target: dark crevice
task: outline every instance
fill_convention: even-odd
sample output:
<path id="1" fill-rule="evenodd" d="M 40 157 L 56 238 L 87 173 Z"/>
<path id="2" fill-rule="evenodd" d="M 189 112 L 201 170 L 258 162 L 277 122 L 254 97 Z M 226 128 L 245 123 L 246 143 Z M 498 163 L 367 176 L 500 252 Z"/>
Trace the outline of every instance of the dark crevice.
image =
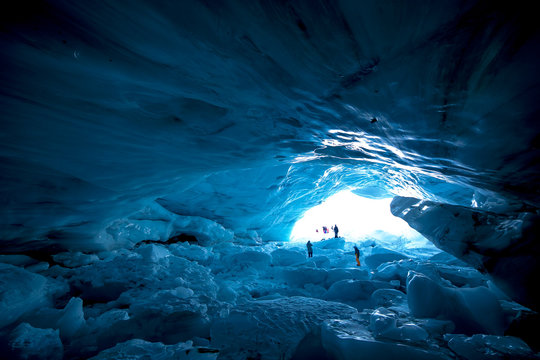
<path id="1" fill-rule="evenodd" d="M 167 240 L 166 241 L 158 240 L 143 240 L 139 242 L 135 245 L 135 247 L 139 247 L 143 244 L 156 244 L 169 245 L 177 243 L 184 243 L 186 242 L 192 245 L 197 244 L 198 244 L 198 241 L 196 237 L 192 235 L 181 233 L 181 234 L 173 236 Z"/>

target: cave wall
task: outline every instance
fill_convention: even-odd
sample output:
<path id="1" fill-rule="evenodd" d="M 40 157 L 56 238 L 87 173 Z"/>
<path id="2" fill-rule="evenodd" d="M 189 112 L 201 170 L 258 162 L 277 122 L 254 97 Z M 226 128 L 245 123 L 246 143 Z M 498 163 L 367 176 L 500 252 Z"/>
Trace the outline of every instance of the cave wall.
<path id="1" fill-rule="evenodd" d="M 1 122 L 0 169 L 2 186 L 0 231 L 5 252 L 45 246 L 79 249 L 100 247 L 95 235 L 112 224 L 156 202 L 179 214 L 208 217 L 236 231 L 258 231 L 266 240 L 284 240 L 298 215 L 333 193 L 347 187 L 366 196 L 414 196 L 467 207 L 474 201 L 481 209 L 503 211 L 523 208 L 523 203 L 538 207 L 538 158 L 539 32 L 532 5 L 501 4 L 488 1 L 398 1 L 386 4 L 376 1 L 303 1 L 280 2 L 232 1 L 75 3 L 60 1 L 25 1 L 2 12 L 0 40 Z"/>

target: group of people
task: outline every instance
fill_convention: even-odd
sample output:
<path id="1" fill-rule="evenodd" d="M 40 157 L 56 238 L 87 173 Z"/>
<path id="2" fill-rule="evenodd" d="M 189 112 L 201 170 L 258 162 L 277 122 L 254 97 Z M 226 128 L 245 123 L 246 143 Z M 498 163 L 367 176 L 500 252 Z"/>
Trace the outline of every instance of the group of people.
<path id="1" fill-rule="evenodd" d="M 360 261 L 360 252 L 357 246 L 355 245 L 353 246 L 357 265 L 357 266 L 361 266 Z M 308 253 L 309 258 L 313 257 L 313 244 L 309 240 L 306 245 Z M 338 238 L 338 232 L 339 230 L 336 224 L 332 227 L 332 231 L 333 229 L 335 233 L 335 238 Z M 323 232 L 325 233 L 329 232 L 326 226 L 323 226 Z"/>
<path id="2" fill-rule="evenodd" d="M 338 238 L 339 227 L 338 229 L 337 225 L 335 225 L 330 228 L 334 231 L 335 235 L 335 238 Z M 328 227 L 324 226 L 322 228 L 324 234 L 330 233 L 329 232 Z M 316 229 L 316 232 L 318 232 L 318 229 Z"/>

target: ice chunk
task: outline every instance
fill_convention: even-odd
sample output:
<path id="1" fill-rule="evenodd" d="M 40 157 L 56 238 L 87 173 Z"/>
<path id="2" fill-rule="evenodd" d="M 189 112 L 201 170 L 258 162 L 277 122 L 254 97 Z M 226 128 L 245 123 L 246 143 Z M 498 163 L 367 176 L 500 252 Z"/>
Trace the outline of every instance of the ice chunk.
<path id="1" fill-rule="evenodd" d="M 246 251 L 235 254 L 227 255 L 221 259 L 222 265 L 226 267 L 230 271 L 240 271 L 245 270 L 249 268 L 260 271 L 266 269 L 270 264 L 272 259 L 270 255 L 263 252 L 257 251 Z"/>
<path id="2" fill-rule="evenodd" d="M 384 263 L 379 266 L 376 270 L 373 275 L 373 279 L 384 281 L 388 281 L 397 280 L 401 283 L 405 283 L 408 272 L 411 268 L 415 268 L 414 264 L 410 263 L 409 262 L 409 266 L 403 266 L 403 263 L 399 262 L 394 262 L 390 263 Z"/>
<path id="3" fill-rule="evenodd" d="M 40 309 L 25 315 L 20 318 L 21 321 L 29 323 L 32 326 L 38 328 L 52 328 L 57 329 L 57 323 L 60 318 L 63 314 L 63 309 L 58 309 L 50 307 L 41 307 Z"/>
<path id="4" fill-rule="evenodd" d="M 99 303 L 108 303 L 105 308 L 116 307 L 129 309 L 129 318 L 125 319 L 121 318 L 107 326 L 106 330 L 99 331 L 92 327 L 87 338 L 93 338 L 80 343 L 86 349 L 96 346 L 103 348 L 136 337 L 151 341 L 163 341 L 169 343 L 188 340 L 192 336 L 208 337 L 209 333 L 209 318 L 207 313 L 209 308 L 216 313 L 221 307 L 216 300 L 218 288 L 209 269 L 189 260 L 172 255 L 161 258 L 156 262 L 150 262 L 138 256 L 118 256 L 112 261 L 103 260 L 90 265 L 71 270 L 70 279 L 73 288 L 80 293 L 80 298 Z M 92 314 L 94 318 L 99 317 L 99 311 Z M 150 248 L 162 246 L 153 244 L 146 247 Z"/>
<path id="5" fill-rule="evenodd" d="M 429 258 L 429 261 L 439 263 L 444 263 L 444 264 L 457 266 L 464 267 L 471 266 L 466 263 L 452 255 L 446 252 L 443 251 Z"/>
<path id="6" fill-rule="evenodd" d="M 191 341 L 193 342 L 193 345 L 198 346 L 206 347 L 210 347 L 210 342 L 208 339 L 204 338 L 197 337 L 193 337 Z"/>
<path id="7" fill-rule="evenodd" d="M 525 342 L 519 338 L 508 336 L 499 336 L 476 334 L 471 337 L 467 337 L 463 335 L 456 335 L 450 334 L 445 336 L 449 346 L 452 350 L 462 357 L 469 360 L 521 359 L 526 359 L 533 358 L 533 352 Z"/>
<path id="8" fill-rule="evenodd" d="M 351 269 L 329 269 L 327 272 L 327 278 L 325 283 L 325 287 L 328 288 L 335 283 L 341 280 L 367 280 L 369 276 L 367 270 L 356 268 Z"/>
<path id="9" fill-rule="evenodd" d="M 229 302 L 230 303 L 234 303 L 236 300 L 238 295 L 237 294 L 235 290 L 234 290 L 229 286 L 223 283 L 221 283 L 219 288 L 218 295 L 218 299 L 221 301 Z"/>
<path id="10" fill-rule="evenodd" d="M 432 336 L 442 337 L 442 335 L 454 332 L 455 326 L 453 322 L 449 320 L 429 319 L 417 319 L 417 323 L 428 332 Z"/>
<path id="11" fill-rule="evenodd" d="M 302 263 L 306 261 L 306 252 L 301 252 L 293 250 L 283 249 L 278 249 L 271 252 L 272 260 L 273 264 L 277 266 L 288 266 Z"/>
<path id="12" fill-rule="evenodd" d="M 77 332 L 77 336 L 70 339 L 66 350 L 66 358 L 87 358 L 95 354 L 100 350 L 108 348 L 113 346 L 119 342 L 125 341 L 138 335 L 137 327 L 128 321 L 130 318 L 126 310 L 116 309 L 112 309 L 94 317 L 89 317 L 86 322 L 86 326 Z"/>
<path id="13" fill-rule="evenodd" d="M 85 254 L 81 252 L 64 252 L 53 255 L 53 260 L 58 263 L 71 268 L 78 267 L 91 264 L 99 260 L 98 256 L 94 254 Z"/>
<path id="14" fill-rule="evenodd" d="M 204 337 L 208 336 L 209 327 L 207 311 L 209 306 L 218 307 L 214 302 L 217 296 L 218 287 L 210 273 L 209 269 L 188 260 L 174 256 L 168 256 L 165 262 L 157 264 L 145 262 L 141 259 L 127 259 L 123 261 L 118 260 L 114 263 L 104 263 L 94 269 L 94 279 L 99 282 L 104 281 L 121 281 L 123 276 L 128 283 L 134 284 L 124 291 L 115 302 L 116 306 L 129 307 L 130 319 L 115 325 L 115 331 L 119 334 L 135 336 L 153 341 L 158 339 L 167 343 L 187 340 L 193 335 Z M 108 270 L 113 266 L 119 267 L 113 274 Z"/>
<path id="15" fill-rule="evenodd" d="M 174 244 L 168 246 L 169 251 L 176 256 L 185 258 L 191 261 L 195 261 L 202 265 L 209 265 L 214 256 L 211 250 L 207 248 L 196 245 L 191 245 L 188 243 L 180 243 Z"/>
<path id="16" fill-rule="evenodd" d="M 150 289 L 131 290 L 125 293 L 118 299 L 118 303 L 132 303 L 129 307 L 129 319 L 118 322 L 109 328 L 115 337 L 127 339 L 136 337 L 151 341 L 162 341 L 166 343 L 174 343 L 187 340 L 194 336 L 208 337 L 210 324 L 207 313 L 208 305 L 200 303 L 196 297 L 182 298 L 190 292 L 183 293 L 179 298 L 177 290 L 158 290 L 150 288 Z"/>
<path id="17" fill-rule="evenodd" d="M 383 289 L 378 289 L 374 291 L 371 295 L 371 301 L 374 306 L 384 306 L 382 307 L 401 306 L 406 305 L 407 301 L 407 295 L 400 291 L 395 289 L 389 289 L 385 288 Z"/>
<path id="18" fill-rule="evenodd" d="M 360 358 L 383 360 L 407 359 L 430 360 L 442 359 L 447 360 L 452 359 L 443 350 L 435 348 L 431 349 L 412 346 L 393 342 L 381 341 L 374 339 L 371 333 L 362 325 L 354 321 L 340 320 L 329 320 L 324 323 L 321 334 L 323 347 L 335 360 L 355 360 Z"/>
<path id="19" fill-rule="evenodd" d="M 415 273 L 411 272 L 411 277 L 407 284 L 407 293 L 409 308 L 414 316 L 422 318 L 435 318 L 444 313 L 445 309 L 444 301 L 449 291 L 436 283 L 431 279 L 422 274 Z"/>
<path id="20" fill-rule="evenodd" d="M 0 255 L 0 263 L 11 264 L 11 265 L 20 266 L 26 266 L 34 264 L 38 262 L 38 261 L 26 255 L 15 254 L 13 255 Z"/>
<path id="21" fill-rule="evenodd" d="M 427 340 L 428 334 L 426 330 L 419 326 L 415 324 L 411 323 L 406 323 L 396 328 L 398 330 L 394 339 L 399 340 L 410 342 L 423 342 Z"/>
<path id="22" fill-rule="evenodd" d="M 171 291 L 171 295 L 172 294 L 181 299 L 186 299 L 193 296 L 194 295 L 194 291 L 192 289 L 181 286 L 179 286 Z"/>
<path id="23" fill-rule="evenodd" d="M 1 328 L 14 322 L 24 314 L 30 313 L 41 307 L 44 307 L 51 304 L 51 284 L 44 276 L 30 272 L 22 268 L 11 265 L 0 263 L 0 328 Z"/>
<path id="24" fill-rule="evenodd" d="M 170 255 L 169 250 L 163 246 L 159 245 L 151 244 L 146 244 L 139 247 L 136 252 L 140 254 L 144 260 L 150 262 L 155 263 L 162 259 L 163 259 Z"/>
<path id="25" fill-rule="evenodd" d="M 34 328 L 29 323 L 21 323 L 11 333 L 9 344 L 9 350 L 13 353 L 11 358 L 26 359 L 61 360 L 63 357 L 63 345 L 60 339 L 58 330 Z"/>
<path id="26" fill-rule="evenodd" d="M 235 232 L 235 243 L 238 243 L 243 245 L 247 245 L 254 246 L 259 245 L 262 243 L 262 239 L 256 231 L 252 230 L 247 231 Z"/>
<path id="27" fill-rule="evenodd" d="M 232 309 L 229 316 L 214 323 L 211 330 L 212 346 L 220 348 L 220 359 L 235 359 L 258 358 L 268 360 L 290 358 L 295 349 L 301 341 L 308 333 L 319 333 L 320 326 L 324 320 L 337 318 L 342 319 L 350 319 L 357 311 L 347 305 L 310 298 L 300 297 L 293 297 L 270 300 L 252 301 Z"/>
<path id="28" fill-rule="evenodd" d="M 345 239 L 341 238 L 332 238 L 328 239 L 314 242 L 313 243 L 314 248 L 327 249 L 343 249 L 345 245 Z"/>
<path id="29" fill-rule="evenodd" d="M 315 298 L 322 298 L 326 292 L 327 291 L 323 286 L 315 284 L 311 284 L 309 283 L 304 285 L 304 292 L 305 296 L 309 296 Z"/>
<path id="30" fill-rule="evenodd" d="M 101 332 L 111 326 L 115 323 L 121 321 L 125 321 L 129 319 L 128 313 L 126 310 L 116 309 L 112 309 L 107 311 L 96 318 L 92 318 L 88 319 L 87 324 L 90 331 Z"/>
<path id="31" fill-rule="evenodd" d="M 407 259 L 408 257 L 402 254 L 390 250 L 386 250 L 386 251 L 369 255 L 364 258 L 364 261 L 367 266 L 372 269 L 376 269 L 379 266 L 384 263 L 390 262 L 398 260 Z"/>
<path id="32" fill-rule="evenodd" d="M 35 264 L 26 266 L 25 269 L 31 272 L 39 272 L 47 270 L 49 267 L 49 263 L 45 262 L 40 262 Z"/>
<path id="33" fill-rule="evenodd" d="M 143 209 L 133 214 L 127 218 L 116 220 L 102 232 L 96 236 L 97 240 L 109 248 L 123 246 L 128 247 L 145 240 L 164 241 L 177 234 L 184 234 L 191 235 L 196 237 L 200 245 L 206 246 L 221 242 L 231 242 L 234 237 L 234 233 L 216 222 L 199 216 L 181 216 L 167 210 L 157 203 L 153 203 Z"/>
<path id="34" fill-rule="evenodd" d="M 473 268 L 448 265 L 437 263 L 423 262 L 408 260 L 402 260 L 389 263 L 383 263 L 377 268 L 373 275 L 373 279 L 385 281 L 397 280 L 402 284 L 406 284 L 408 272 L 412 270 L 423 274 L 439 284 L 449 287 L 475 287 L 487 285 L 488 278 Z"/>
<path id="35" fill-rule="evenodd" d="M 441 317 L 451 320 L 455 323 L 457 331 L 469 334 L 477 332 L 492 334 L 502 334 L 504 327 L 504 315 L 501 307 L 495 295 L 485 287 L 467 288 L 445 288 L 424 275 L 411 271 L 407 285 L 407 295 L 409 307 L 413 316 L 435 318 Z"/>
<path id="36" fill-rule="evenodd" d="M 436 264 L 415 261 L 411 259 L 402 260 L 381 264 L 375 271 L 373 275 L 373 279 L 385 281 L 399 280 L 400 284 L 406 285 L 407 276 L 410 270 L 413 270 L 421 273 L 440 284 L 451 285 L 450 282 L 443 279 L 439 276 L 439 272 Z"/>
<path id="37" fill-rule="evenodd" d="M 144 240 L 154 240 L 156 241 L 168 239 L 172 231 L 172 224 L 173 218 L 170 212 L 170 218 L 163 217 L 158 220 L 149 219 L 120 219 L 115 221 L 104 230 L 96 236 L 96 241 L 103 243 L 105 248 L 130 247 Z M 151 216 L 149 213 L 145 216 Z"/>
<path id="38" fill-rule="evenodd" d="M 98 253 L 97 254 L 100 259 L 106 262 L 115 260 L 116 258 L 120 257 L 125 258 L 136 257 L 140 257 L 140 255 L 130 250 L 120 248 L 122 249 L 118 249 L 107 251 L 102 251 Z"/>
<path id="39" fill-rule="evenodd" d="M 103 351 L 96 356 L 90 359 L 94 360 L 125 359 L 136 360 L 161 359 L 209 360 L 215 360 L 218 355 L 218 351 L 214 349 L 203 347 L 194 347 L 191 341 L 181 342 L 171 345 L 165 345 L 159 342 L 150 342 L 139 339 L 133 339 L 116 345 L 112 348 Z"/>
<path id="40" fill-rule="evenodd" d="M 343 280 L 335 283 L 330 287 L 324 297 L 324 299 L 329 300 L 350 301 L 365 300 L 369 299 L 374 291 L 378 289 L 388 288 L 392 288 L 392 286 L 385 282 L 369 280 Z"/>
<path id="41" fill-rule="evenodd" d="M 315 263 L 316 267 L 319 268 L 329 268 L 331 265 L 331 260 L 326 256 L 315 256 L 310 259 L 310 260 Z"/>
<path id="42" fill-rule="evenodd" d="M 86 323 L 84 316 L 83 307 L 83 303 L 82 299 L 78 298 L 71 298 L 70 300 L 64 309 L 62 315 L 55 326 L 60 330 L 61 339 L 73 337 L 81 327 L 83 327 Z"/>
<path id="43" fill-rule="evenodd" d="M 287 284 L 294 287 L 302 287 L 308 284 L 324 284 L 326 280 L 327 275 L 327 271 L 323 269 L 311 268 L 284 268 L 280 273 L 281 279 Z"/>
<path id="44" fill-rule="evenodd" d="M 175 256 L 167 256 L 156 263 L 143 260 L 141 256 L 136 254 L 136 256 L 119 256 L 113 261 L 100 261 L 88 266 L 75 269 L 71 277 L 71 283 L 73 288 L 80 292 L 80 297 L 86 300 L 97 302 L 108 302 L 116 299 L 131 288 L 141 290 L 174 289 L 179 286 L 189 287 L 200 292 L 214 299 L 217 288 L 210 275 L 210 270 L 194 262 Z M 150 248 L 159 246 L 153 244 L 144 246 Z M 123 299 L 129 300 L 130 296 L 126 294 Z M 160 254 L 167 254 L 166 250 Z"/>
<path id="45" fill-rule="evenodd" d="M 487 278 L 477 270 L 473 268 L 469 267 L 453 266 L 450 265 L 438 264 L 437 269 L 438 274 L 443 278 L 449 281 L 456 286 L 461 287 L 470 287 L 487 286 Z"/>
<path id="46" fill-rule="evenodd" d="M 396 328 L 397 320 L 397 316 L 395 313 L 388 310 L 384 308 L 380 307 L 371 313 L 369 328 L 373 333 L 375 337 L 382 335 L 391 331 Z"/>
<path id="47" fill-rule="evenodd" d="M 184 233 L 194 235 L 202 246 L 208 246 L 217 243 L 228 242 L 232 242 L 234 238 L 234 234 L 233 231 L 226 229 L 220 224 L 214 221 L 198 216 L 182 216 L 176 215 L 173 224 L 173 233 Z"/>
<path id="48" fill-rule="evenodd" d="M 381 337 L 389 339 L 411 342 L 422 342 L 426 340 L 428 336 L 428 333 L 420 327 L 411 323 L 407 323 L 400 326 L 397 325 L 397 316 L 394 312 L 382 307 L 380 307 L 371 313 L 369 328 L 373 333 L 376 338 Z"/>

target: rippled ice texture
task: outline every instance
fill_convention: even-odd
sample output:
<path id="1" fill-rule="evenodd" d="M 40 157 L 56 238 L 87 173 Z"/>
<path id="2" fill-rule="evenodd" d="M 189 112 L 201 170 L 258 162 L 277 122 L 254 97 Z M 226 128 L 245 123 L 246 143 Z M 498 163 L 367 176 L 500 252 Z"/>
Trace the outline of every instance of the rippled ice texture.
<path id="1" fill-rule="evenodd" d="M 409 196 L 486 209 L 521 209 L 524 202 L 538 206 L 538 115 L 540 34 L 532 5 L 482 1 L 427 1 L 400 2 L 314 1 L 280 2 L 224 0 L 218 3 L 202 1 L 165 3 L 149 1 L 102 3 L 76 3 L 51 0 L 9 7 L 0 41 L 2 52 L 0 82 L 5 86 L 0 96 L 1 125 L 0 166 L 2 195 L 0 226 L 3 248 L 12 252 L 38 248 L 100 250 L 116 245 L 94 236 L 112 223 L 156 201 L 176 213 L 209 218 L 237 232 L 256 230 L 263 239 L 281 241 L 304 211 L 345 188 L 369 197 Z"/>

